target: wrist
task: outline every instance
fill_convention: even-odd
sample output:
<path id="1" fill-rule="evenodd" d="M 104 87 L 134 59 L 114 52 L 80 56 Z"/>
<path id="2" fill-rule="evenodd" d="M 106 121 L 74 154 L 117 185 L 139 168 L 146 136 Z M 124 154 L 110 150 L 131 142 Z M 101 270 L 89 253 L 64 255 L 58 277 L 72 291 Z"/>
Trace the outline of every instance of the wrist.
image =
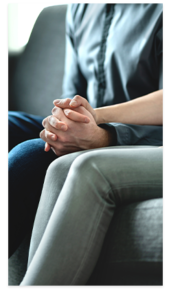
<path id="1" fill-rule="evenodd" d="M 107 147 L 112 145 L 112 141 L 113 139 L 112 134 L 109 130 L 102 128 L 99 129 L 103 130 L 103 134 L 102 145 L 101 147 Z"/>
<path id="2" fill-rule="evenodd" d="M 100 108 L 96 108 L 95 110 L 94 108 L 95 118 L 94 116 L 97 125 L 101 124 L 102 122 L 103 124 L 103 120 L 101 110 Z"/>
<path id="3" fill-rule="evenodd" d="M 109 138 L 110 138 L 109 142 L 109 146 L 116 146 L 117 144 L 117 133 L 115 128 L 116 127 L 111 124 L 107 123 L 102 123 L 97 126 L 99 127 L 106 130 L 107 132 L 108 130 L 108 135 L 110 132 Z"/>
<path id="4" fill-rule="evenodd" d="M 112 134 L 109 130 L 102 128 L 98 126 L 97 127 L 96 137 L 93 141 L 93 142 L 90 146 L 90 148 L 98 148 L 107 147 L 111 145 L 112 145 L 112 139 L 113 141 Z"/>

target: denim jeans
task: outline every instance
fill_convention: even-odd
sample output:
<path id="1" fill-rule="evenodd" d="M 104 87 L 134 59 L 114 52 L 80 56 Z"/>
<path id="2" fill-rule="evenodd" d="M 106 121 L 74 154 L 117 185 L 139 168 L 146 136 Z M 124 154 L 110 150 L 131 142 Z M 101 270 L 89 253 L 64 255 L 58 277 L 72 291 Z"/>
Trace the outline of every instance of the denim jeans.
<path id="1" fill-rule="evenodd" d="M 127 147 L 111 147 L 73 153 L 64 156 L 51 163 L 47 171 L 40 201 L 34 224 L 30 246 L 28 268 L 21 285 L 82 285 L 86 283 L 92 272 L 99 256 L 103 243 L 107 231 L 115 210 L 118 206 L 140 201 L 162 197 L 162 148 L 143 146 L 129 146 Z M 137 242 L 142 243 L 139 239 Z"/>
<path id="2" fill-rule="evenodd" d="M 40 197 L 44 179 L 46 171 L 49 165 L 57 156 L 50 150 L 47 154 L 44 150 L 44 142 L 39 138 L 39 133 L 43 128 L 41 123 L 43 118 L 38 116 L 30 115 L 25 113 L 13 112 L 9 112 L 9 186 L 9 256 L 11 256 L 18 247 L 28 230 L 31 230 Z"/>

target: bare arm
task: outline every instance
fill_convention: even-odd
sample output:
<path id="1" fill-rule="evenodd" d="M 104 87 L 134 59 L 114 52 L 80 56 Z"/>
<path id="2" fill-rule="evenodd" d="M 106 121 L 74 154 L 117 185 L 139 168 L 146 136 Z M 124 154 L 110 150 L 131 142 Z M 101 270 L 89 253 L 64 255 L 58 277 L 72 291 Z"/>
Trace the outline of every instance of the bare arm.
<path id="1" fill-rule="evenodd" d="M 119 123 L 131 124 L 142 125 L 162 125 L 163 121 L 163 115 L 162 111 L 163 103 L 163 90 L 159 90 L 142 97 L 123 103 L 105 107 L 94 109 L 92 108 L 86 99 L 80 96 L 76 96 L 72 99 L 65 99 L 55 100 L 54 103 L 56 106 L 62 108 L 65 115 L 70 120 L 83 123 L 87 123 L 91 122 L 92 116 L 97 125 L 103 123 L 108 123 L 112 122 Z M 47 120 L 45 126 L 46 130 L 44 132 L 41 136 L 46 142 L 45 151 L 49 151 L 52 144 L 52 132 L 53 134 L 53 141 L 58 139 L 57 131 L 54 131 L 54 129 L 61 129 L 59 122 L 57 124 L 57 115 L 55 114 L 53 108 L 52 112 L 54 116 L 52 117 L 48 126 Z M 104 131 L 99 133 L 104 135 L 104 139 L 98 139 L 94 147 L 99 147 L 106 146 L 110 145 L 110 141 L 111 137 L 109 132 L 106 130 L 102 130 Z M 82 106 L 91 114 L 87 115 L 85 113 L 86 111 L 82 112 L 77 109 Z M 99 140 L 104 140 L 103 145 L 98 145 Z M 47 127 L 51 124 L 54 127 Z M 67 119 L 62 122 L 65 124 Z M 66 130 L 68 131 L 66 123 Z M 52 122 L 54 118 L 55 122 Z"/>
<path id="2" fill-rule="evenodd" d="M 144 125 L 161 125 L 163 122 L 163 90 L 160 90 L 149 94 L 124 103 L 93 109 L 90 105 L 86 99 L 80 96 L 76 96 L 72 99 L 55 100 L 54 103 L 55 105 L 64 109 L 67 108 L 64 112 L 67 117 L 75 121 L 81 122 L 85 122 L 84 116 L 79 114 L 71 109 L 78 107 L 82 105 L 92 114 L 97 124 L 114 122 L 117 123 L 133 124 Z"/>
<path id="3" fill-rule="evenodd" d="M 142 97 L 137 98 L 128 102 L 100 108 L 95 109 L 96 117 L 96 124 L 104 123 L 108 123 L 112 122 L 129 124 L 146 125 L 162 125 L 163 121 L 163 89 L 158 91 L 154 92 Z"/>

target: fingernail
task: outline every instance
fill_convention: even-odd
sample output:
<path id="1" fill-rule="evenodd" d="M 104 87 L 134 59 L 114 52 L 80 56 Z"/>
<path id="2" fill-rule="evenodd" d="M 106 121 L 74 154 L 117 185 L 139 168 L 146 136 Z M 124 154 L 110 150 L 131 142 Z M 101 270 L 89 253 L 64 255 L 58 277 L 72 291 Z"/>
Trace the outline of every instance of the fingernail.
<path id="1" fill-rule="evenodd" d="M 69 110 L 65 109 L 64 111 L 66 115 L 69 113 Z"/>
<path id="2" fill-rule="evenodd" d="M 62 101 L 60 100 L 54 100 L 53 104 L 54 102 L 54 104 L 58 104 Z"/>
<path id="3" fill-rule="evenodd" d="M 67 130 L 67 127 L 64 125 L 62 125 L 61 128 L 63 130 Z"/>
<path id="4" fill-rule="evenodd" d="M 76 106 L 77 104 L 78 103 L 74 100 L 73 99 L 70 103 L 70 106 Z"/>
<path id="5" fill-rule="evenodd" d="M 85 123 L 89 123 L 89 119 L 85 118 Z"/>

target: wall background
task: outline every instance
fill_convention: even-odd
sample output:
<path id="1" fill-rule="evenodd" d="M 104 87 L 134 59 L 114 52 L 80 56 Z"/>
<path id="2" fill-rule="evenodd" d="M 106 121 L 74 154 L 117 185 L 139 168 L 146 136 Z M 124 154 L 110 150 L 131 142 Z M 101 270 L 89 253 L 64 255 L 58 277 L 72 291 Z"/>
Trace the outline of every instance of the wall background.
<path id="1" fill-rule="evenodd" d="M 7 5 L 8 25 L 8 49 L 10 52 L 14 52 L 21 51 L 23 48 L 27 43 L 31 32 L 35 22 L 39 14 L 44 7 L 55 5 L 60 5 L 64 3 L 58 3 L 58 1 L 54 2 L 50 2 L 36 3 L 33 2 L 31 3 L 10 3 Z"/>

